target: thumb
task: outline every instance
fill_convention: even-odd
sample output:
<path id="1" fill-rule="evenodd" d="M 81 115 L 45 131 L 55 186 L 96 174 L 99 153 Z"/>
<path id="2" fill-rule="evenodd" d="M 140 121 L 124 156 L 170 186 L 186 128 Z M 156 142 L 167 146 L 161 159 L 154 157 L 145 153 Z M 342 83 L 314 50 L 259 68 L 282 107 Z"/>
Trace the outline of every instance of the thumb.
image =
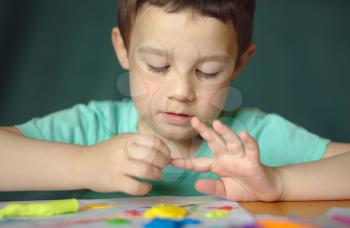
<path id="1" fill-rule="evenodd" d="M 177 168 L 199 172 L 209 172 L 211 169 L 213 162 L 214 164 L 214 159 L 212 158 L 207 158 L 203 157 L 201 158 L 181 159 L 173 159 L 171 163 L 171 165 Z"/>

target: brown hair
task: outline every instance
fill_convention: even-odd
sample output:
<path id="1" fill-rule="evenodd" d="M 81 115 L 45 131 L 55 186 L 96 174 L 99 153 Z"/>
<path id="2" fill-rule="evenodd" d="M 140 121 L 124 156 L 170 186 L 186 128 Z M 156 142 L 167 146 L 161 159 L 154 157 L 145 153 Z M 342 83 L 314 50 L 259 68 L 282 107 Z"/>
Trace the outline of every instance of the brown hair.
<path id="1" fill-rule="evenodd" d="M 158 7 L 165 8 L 166 12 L 171 13 L 180 11 L 187 8 L 190 8 L 202 15 L 215 18 L 225 23 L 232 23 L 237 34 L 238 44 L 238 59 L 243 52 L 247 49 L 252 40 L 253 21 L 255 6 L 255 0 L 119 0 L 118 16 L 119 28 L 127 49 L 129 45 L 130 34 L 136 17 L 138 12 L 143 5 L 143 4 L 147 3 Z"/>

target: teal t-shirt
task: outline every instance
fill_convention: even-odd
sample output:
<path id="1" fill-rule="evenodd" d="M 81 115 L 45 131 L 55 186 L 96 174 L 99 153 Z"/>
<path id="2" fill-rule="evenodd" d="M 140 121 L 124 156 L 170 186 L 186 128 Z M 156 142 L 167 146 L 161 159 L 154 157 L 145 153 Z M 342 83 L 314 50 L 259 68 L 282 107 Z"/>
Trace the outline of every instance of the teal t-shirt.
<path id="1" fill-rule="evenodd" d="M 35 118 L 28 122 L 17 126 L 25 136 L 37 139 L 51 141 L 85 145 L 95 145 L 116 135 L 128 132 L 137 133 L 137 125 L 138 113 L 132 101 L 126 99 L 121 101 L 92 101 L 87 105 L 79 104 L 69 109 L 59 111 L 42 118 Z M 223 112 L 218 118 L 237 133 L 243 130 L 248 131 L 256 140 L 260 148 L 261 162 L 268 166 L 276 166 L 313 161 L 321 158 L 326 150 L 329 140 L 320 137 L 292 123 L 276 114 L 266 114 L 254 108 L 242 108 L 232 112 Z M 217 178 L 213 173 L 199 173 L 183 170 L 168 166 L 163 170 L 161 181 L 152 181 L 153 188 L 149 195 L 201 195 L 194 188 L 195 180 L 203 178 Z M 102 198 L 126 196 L 125 194 L 113 193 L 105 194 L 92 192 L 88 190 L 52 192 L 32 192 L 0 193 L 0 200 L 29 199 L 46 198 L 64 198 L 68 197 L 83 198 Z M 210 157 L 214 154 L 209 150 L 207 143 L 203 142 L 194 156 L 199 157 Z"/>

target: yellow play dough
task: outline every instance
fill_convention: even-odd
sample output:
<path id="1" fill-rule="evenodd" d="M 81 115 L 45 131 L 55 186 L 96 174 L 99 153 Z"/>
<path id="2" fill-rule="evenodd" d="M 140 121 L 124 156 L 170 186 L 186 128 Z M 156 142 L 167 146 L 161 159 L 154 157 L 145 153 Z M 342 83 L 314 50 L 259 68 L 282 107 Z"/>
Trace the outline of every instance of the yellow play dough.
<path id="1" fill-rule="evenodd" d="M 182 219 L 185 215 L 186 216 L 188 212 L 183 208 L 178 206 L 170 205 L 157 205 L 149 209 L 144 212 L 144 218 L 150 219 L 155 217 L 160 218 L 178 219 Z"/>

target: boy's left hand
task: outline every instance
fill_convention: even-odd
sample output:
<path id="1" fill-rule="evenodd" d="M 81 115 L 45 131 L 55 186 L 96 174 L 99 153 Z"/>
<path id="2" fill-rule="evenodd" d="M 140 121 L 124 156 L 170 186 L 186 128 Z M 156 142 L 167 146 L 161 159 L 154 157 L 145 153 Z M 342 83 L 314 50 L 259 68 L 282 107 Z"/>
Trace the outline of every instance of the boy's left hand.
<path id="1" fill-rule="evenodd" d="M 259 149 L 254 139 L 245 131 L 238 136 L 229 128 L 220 121 L 216 119 L 213 123 L 213 129 L 208 127 L 197 118 L 195 116 L 191 121 L 192 126 L 208 143 L 209 148 L 215 153 L 215 157 L 209 158 L 173 159 L 172 165 L 178 168 L 200 172 L 212 172 L 221 178 L 218 180 L 202 179 L 197 182 L 195 188 L 200 192 L 204 194 L 213 195 L 222 198 L 235 201 L 279 201 L 283 196 L 283 183 L 276 169 L 267 167 L 261 164 L 259 158 Z"/>

